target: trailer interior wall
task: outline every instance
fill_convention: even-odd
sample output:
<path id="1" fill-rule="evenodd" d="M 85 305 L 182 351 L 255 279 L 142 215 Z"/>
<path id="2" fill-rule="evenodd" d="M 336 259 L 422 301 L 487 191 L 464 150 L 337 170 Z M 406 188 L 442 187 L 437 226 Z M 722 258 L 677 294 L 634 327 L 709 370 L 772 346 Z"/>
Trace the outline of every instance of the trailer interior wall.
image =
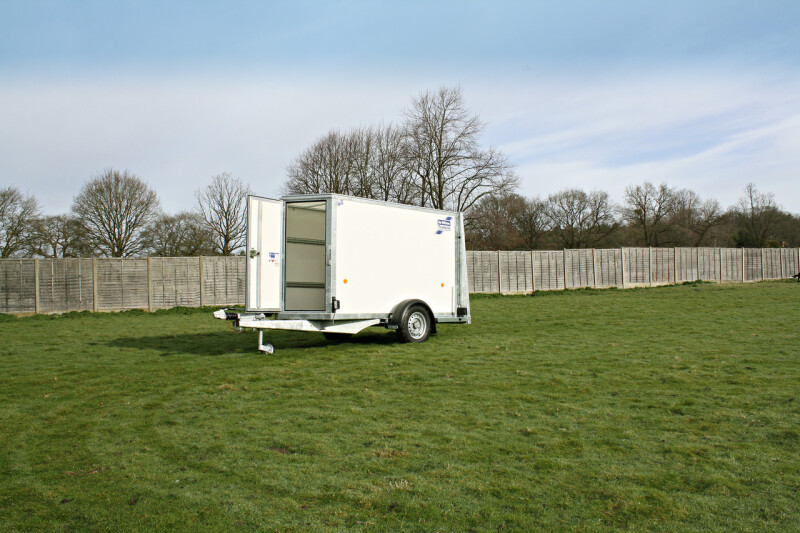
<path id="1" fill-rule="evenodd" d="M 285 311 L 325 311 L 326 265 L 326 201 L 286 203 L 285 284 Z"/>
<path id="2" fill-rule="evenodd" d="M 456 260 L 459 252 L 461 221 L 459 214 L 390 205 L 348 198 L 335 201 L 334 234 L 335 271 L 334 276 L 335 294 L 341 306 L 336 315 L 354 315 L 381 312 L 388 313 L 399 303 L 408 299 L 420 299 L 429 304 L 434 314 L 456 313 Z"/>

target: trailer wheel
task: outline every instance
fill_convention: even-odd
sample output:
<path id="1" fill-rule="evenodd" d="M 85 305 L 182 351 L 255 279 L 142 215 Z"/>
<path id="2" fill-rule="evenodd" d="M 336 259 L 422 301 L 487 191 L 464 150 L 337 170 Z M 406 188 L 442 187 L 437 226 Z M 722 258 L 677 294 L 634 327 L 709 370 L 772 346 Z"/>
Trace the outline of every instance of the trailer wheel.
<path id="1" fill-rule="evenodd" d="M 333 332 L 323 331 L 323 335 L 327 340 L 336 341 L 342 341 L 350 339 L 354 334 L 347 333 Z"/>
<path id="2" fill-rule="evenodd" d="M 429 337 L 432 327 L 432 321 L 426 309 L 421 305 L 412 305 L 405 310 L 396 333 L 402 342 L 412 342 L 417 343 L 424 342 Z"/>

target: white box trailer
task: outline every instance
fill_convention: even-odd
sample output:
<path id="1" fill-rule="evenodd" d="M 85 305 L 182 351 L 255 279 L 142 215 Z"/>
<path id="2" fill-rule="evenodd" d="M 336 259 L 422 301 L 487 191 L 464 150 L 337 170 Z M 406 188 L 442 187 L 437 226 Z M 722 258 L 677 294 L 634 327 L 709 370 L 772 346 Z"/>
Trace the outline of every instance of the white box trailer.
<path id="1" fill-rule="evenodd" d="M 259 350 L 272 354 L 273 346 L 263 342 L 263 329 L 277 329 L 322 332 L 328 338 L 347 337 L 373 325 L 396 330 L 402 342 L 422 342 L 435 332 L 437 323 L 470 323 L 463 213 L 444 211 L 334 194 L 287 195 L 277 200 L 249 195 L 247 207 L 246 309 L 224 309 L 216 312 L 214 317 L 230 320 L 239 328 L 256 328 L 259 332 Z"/>

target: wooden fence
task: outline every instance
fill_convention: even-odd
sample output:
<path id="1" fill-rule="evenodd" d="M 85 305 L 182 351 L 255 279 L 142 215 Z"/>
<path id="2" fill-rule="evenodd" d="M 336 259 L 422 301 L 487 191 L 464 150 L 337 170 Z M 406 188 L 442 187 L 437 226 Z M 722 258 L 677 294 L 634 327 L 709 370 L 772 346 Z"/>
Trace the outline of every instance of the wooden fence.
<path id="1" fill-rule="evenodd" d="M 243 305 L 245 290 L 245 257 L 198 257 L 152 258 L 77 259 L 0 259 L 0 313 L 44 313 L 88 310 L 93 311 L 114 311 L 132 309 L 155 309 L 179 306 L 196 307 L 218 305 Z"/>
<path id="2" fill-rule="evenodd" d="M 156 309 L 183 306 L 189 307 L 243 305 L 245 297 L 245 257 L 209 257 L 93 259 L 0 259 L 0 313 L 46 313 L 76 311 L 114 311 L 130 309 Z M 800 248 L 764 249 L 696 248 L 619 248 L 548 251 L 467 251 L 469 292 L 474 293 L 520 293 L 590 287 L 603 288 L 614 287 L 623 288 L 680 283 L 690 281 L 742 282 L 789 278 L 800 271 Z"/>
<path id="3" fill-rule="evenodd" d="M 615 249 L 584 249 L 553 251 L 519 251 L 467 252 L 469 291 L 473 293 L 523 293 L 544 290 L 555 290 L 581 288 L 626 288 L 680 283 L 688 281 L 745 282 L 789 278 L 800 271 L 800 248 L 786 248 L 744 249 L 740 248 L 619 248 Z"/>

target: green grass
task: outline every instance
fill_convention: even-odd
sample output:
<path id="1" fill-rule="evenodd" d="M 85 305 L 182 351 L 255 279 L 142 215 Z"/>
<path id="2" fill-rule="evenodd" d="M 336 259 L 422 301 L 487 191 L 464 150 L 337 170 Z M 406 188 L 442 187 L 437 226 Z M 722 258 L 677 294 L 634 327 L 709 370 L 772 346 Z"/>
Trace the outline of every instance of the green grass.
<path id="1" fill-rule="evenodd" d="M 800 284 L 773 282 L 741 285 L 700 284 L 646 289 L 540 293 L 534 296 L 472 296 L 473 326 L 440 326 L 438 335 L 421 345 L 397 344 L 392 333 L 373 328 L 344 343 L 331 343 L 316 334 L 281 332 L 268 335 L 277 352 L 269 357 L 256 352 L 256 333 L 235 334 L 208 312 L 186 311 L 4 318 L 0 328 L 0 530 L 280 530 L 445 530 L 597 530 L 716 531 L 795 530 L 800 522 Z"/>

